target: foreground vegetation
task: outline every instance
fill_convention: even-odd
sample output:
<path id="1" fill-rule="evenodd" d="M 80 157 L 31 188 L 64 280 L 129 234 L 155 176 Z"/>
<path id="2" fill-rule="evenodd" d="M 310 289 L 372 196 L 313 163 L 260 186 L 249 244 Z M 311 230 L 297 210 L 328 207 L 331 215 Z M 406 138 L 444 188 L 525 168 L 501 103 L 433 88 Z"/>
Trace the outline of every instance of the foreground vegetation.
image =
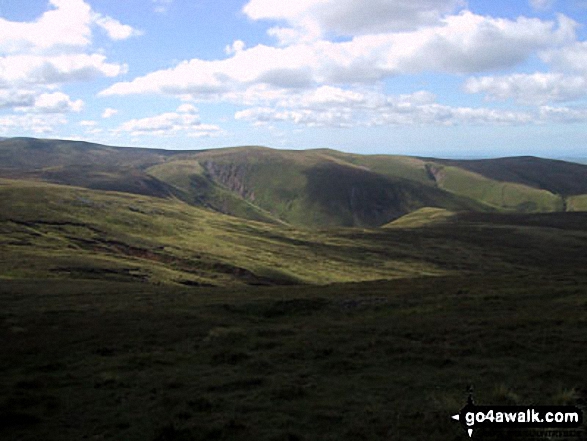
<path id="1" fill-rule="evenodd" d="M 587 398 L 585 336 L 587 299 L 585 274 L 571 271 L 546 275 L 513 273 L 499 277 L 440 277 L 318 287 L 212 288 L 158 287 L 147 284 L 89 281 L 5 280 L 0 287 L 0 428 L 0 437 L 7 440 L 59 440 L 100 439 L 131 440 L 318 440 L 464 440 L 466 436 L 460 426 L 449 418 L 465 404 L 467 386 L 472 385 L 479 404 L 580 404 L 584 408 Z M 511 439 L 502 434 L 479 439 Z"/>

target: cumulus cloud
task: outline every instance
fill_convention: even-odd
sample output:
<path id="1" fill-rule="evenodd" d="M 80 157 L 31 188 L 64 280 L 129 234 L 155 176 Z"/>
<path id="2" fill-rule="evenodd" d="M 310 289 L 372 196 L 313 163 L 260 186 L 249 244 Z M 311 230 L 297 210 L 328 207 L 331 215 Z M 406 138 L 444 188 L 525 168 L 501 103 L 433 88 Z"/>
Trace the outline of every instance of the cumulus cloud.
<path id="1" fill-rule="evenodd" d="M 42 94 L 37 97 L 33 106 L 30 110 L 39 113 L 59 113 L 80 112 L 82 109 L 84 104 L 82 100 L 78 100 L 72 101 L 67 94 L 60 92 L 53 93 L 46 93 Z"/>
<path id="2" fill-rule="evenodd" d="M 503 76 L 489 76 L 478 78 L 471 78 L 467 80 L 464 86 L 466 93 L 485 93 L 488 98 L 503 101 L 512 99 L 521 104 L 530 105 L 545 104 L 551 102 L 560 102 L 571 101 L 585 97 L 587 93 L 587 78 L 583 76 L 573 76 L 556 73 L 536 73 L 532 74 L 514 74 Z"/>
<path id="3" fill-rule="evenodd" d="M 540 120 L 544 122 L 565 123 L 583 123 L 587 122 L 587 109 L 585 108 L 556 107 L 551 106 L 541 106 L 539 112 Z"/>
<path id="4" fill-rule="evenodd" d="M 25 114 L 17 114 L 4 116 L 0 116 L 0 135 L 5 135 L 13 131 L 28 132 L 32 132 L 39 135 L 49 134 L 54 132 L 56 127 L 67 124 L 67 120 L 63 115 L 58 113 L 52 114 L 46 114 L 40 115 L 33 113 L 27 113 Z"/>
<path id="5" fill-rule="evenodd" d="M 40 113 L 61 113 L 80 112 L 83 108 L 84 104 L 82 100 L 72 100 L 67 94 L 60 92 L 42 93 L 23 91 L 0 91 L 0 108 L 13 108 L 19 112 Z"/>
<path id="6" fill-rule="evenodd" d="M 30 22 L 15 22 L 0 18 L 0 52 L 6 54 L 27 52 L 42 53 L 51 49 L 82 48 L 89 46 L 92 40 L 92 26 L 96 25 L 104 29 L 111 38 L 116 40 L 138 35 L 139 31 L 112 18 L 92 11 L 91 5 L 82 0 L 50 0 L 49 4 L 53 8 L 40 16 L 37 20 Z"/>
<path id="7" fill-rule="evenodd" d="M 121 23 L 117 20 L 113 18 L 108 16 L 104 16 L 101 14 L 95 13 L 92 17 L 95 24 L 101 28 L 106 32 L 110 39 L 115 40 L 124 40 L 134 36 L 139 36 L 143 34 L 143 32 L 135 29 L 133 27 Z"/>
<path id="8" fill-rule="evenodd" d="M 105 56 L 101 54 L 80 54 L 66 54 L 49 56 L 28 54 L 0 57 L 0 85 L 18 87 L 24 85 L 56 85 L 62 83 L 76 81 L 88 81 L 100 77 L 114 77 L 127 71 L 127 66 L 114 63 L 108 63 Z"/>
<path id="9" fill-rule="evenodd" d="M 464 85 L 464 90 L 469 93 L 485 93 L 488 100 L 499 100 L 504 101 L 510 99 L 525 105 L 543 105 L 549 103 L 565 102 L 578 100 L 587 96 L 587 42 L 582 41 L 572 41 L 557 47 L 543 50 L 538 53 L 540 59 L 551 67 L 550 72 L 522 73 L 515 73 L 506 75 L 477 77 L 469 78 Z"/>
<path id="10" fill-rule="evenodd" d="M 188 103 L 184 103 L 178 107 L 176 111 L 182 113 L 194 114 L 197 115 L 198 113 L 198 109 L 193 105 Z"/>
<path id="11" fill-rule="evenodd" d="M 300 0 L 293 2 L 283 2 L 279 0 L 251 0 L 243 7 L 243 12 L 253 20 L 276 20 L 283 21 L 289 24 L 291 28 L 273 28 L 271 33 L 279 38 L 285 37 L 294 30 L 299 36 L 304 34 L 316 37 L 326 34 L 347 35 L 347 36 L 363 34 L 382 33 L 413 30 L 425 25 L 432 25 L 437 23 L 441 17 L 458 9 L 465 5 L 463 0 L 364 0 L 360 2 L 353 0 Z"/>
<path id="12" fill-rule="evenodd" d="M 568 71 L 580 73 L 587 75 L 587 41 L 581 41 L 558 48 L 543 51 L 540 55 L 543 61 L 552 65 L 556 69 L 564 72 Z"/>
<path id="13" fill-rule="evenodd" d="M 0 17 L 0 53 L 18 53 L 31 50 L 42 51 L 57 47 L 84 47 L 89 45 L 91 41 L 91 27 L 92 18 L 91 7 L 82 0 L 50 0 L 49 4 L 54 8 L 44 13 L 40 18 L 33 22 L 12 22 Z"/>
<path id="14" fill-rule="evenodd" d="M 195 107 L 189 104 L 183 104 L 174 112 L 168 112 L 154 116 L 126 121 L 117 128 L 115 132 L 127 132 L 134 136 L 166 136 L 179 133 L 194 137 L 216 136 L 223 132 L 219 126 L 202 123 Z"/>
<path id="15" fill-rule="evenodd" d="M 434 95 L 427 91 L 419 91 L 411 94 L 387 95 L 381 92 L 370 91 L 358 92 L 328 86 L 324 86 L 316 90 L 276 98 L 271 105 L 251 107 L 235 113 L 235 119 L 247 121 L 256 126 L 277 122 L 284 122 L 311 127 L 343 127 L 366 126 L 490 124 L 525 124 L 532 121 L 533 115 L 526 112 L 519 112 L 482 108 L 454 107 L 438 104 Z"/>
<path id="16" fill-rule="evenodd" d="M 101 116 L 106 119 L 111 117 L 118 113 L 118 110 L 113 108 L 106 108 L 103 112 Z"/>
<path id="17" fill-rule="evenodd" d="M 162 94 L 202 101 L 223 101 L 245 106 L 234 114 L 236 120 L 247 121 L 256 126 L 282 122 L 311 127 L 339 127 L 392 125 L 527 124 L 553 117 L 555 113 L 449 106 L 438 103 L 432 93 L 424 91 L 403 95 L 386 95 L 379 90 L 384 80 L 399 75 L 429 72 L 471 74 L 513 68 L 538 53 L 544 58 L 558 56 L 562 65 L 565 60 L 574 59 L 569 48 L 582 55 L 582 47 L 575 45 L 577 23 L 562 14 L 552 21 L 523 17 L 508 19 L 477 15 L 467 10 L 450 15 L 461 3 L 454 1 L 416 1 L 413 5 L 436 5 L 430 16 L 418 15 L 408 2 L 372 2 L 382 8 L 394 5 L 397 16 L 385 18 L 392 31 L 380 32 L 376 25 L 361 24 L 360 16 L 352 29 L 341 21 L 339 29 L 324 16 L 316 13 L 317 22 L 305 22 L 308 12 L 329 9 L 332 15 L 338 10 L 350 11 L 358 2 L 333 3 L 329 0 L 305 0 L 286 4 L 265 0 L 251 0 L 243 10 L 252 19 L 282 20 L 294 27 L 271 28 L 270 32 L 279 37 L 282 44 L 277 46 L 259 45 L 248 48 L 239 40 L 226 48 L 227 58 L 215 60 L 188 59 L 171 68 L 154 72 L 127 82 L 119 82 L 102 91 L 99 95 Z M 557 74 L 518 75 L 471 78 L 463 86 L 468 93 L 485 93 L 489 99 L 514 99 L 518 102 L 541 105 L 554 101 L 565 101 L 581 95 L 586 83 L 579 76 L 561 86 L 568 78 Z M 177 112 L 142 121 L 154 130 L 177 130 Z M 347 40 L 329 40 L 324 35 L 330 33 L 345 34 L 343 28 L 356 35 Z M 411 22 L 411 26 L 390 23 L 401 18 Z M 126 130 L 137 129 L 132 123 Z"/>
<path id="18" fill-rule="evenodd" d="M 228 58 L 217 60 L 194 59 L 182 62 L 172 68 L 151 73 L 128 82 L 119 82 L 101 92 L 101 95 L 122 95 L 152 93 L 175 95 L 191 95 L 195 98 L 212 97 L 244 89 L 253 84 L 266 84 L 277 87 L 302 88 L 324 84 L 373 83 L 395 75 L 425 72 L 472 73 L 512 67 L 526 60 L 534 53 L 574 39 L 575 23 L 561 15 L 557 22 L 523 18 L 514 20 L 483 17 L 467 11 L 458 15 L 446 17 L 436 26 L 431 26 L 408 32 L 362 35 L 340 43 L 326 40 L 299 43 L 284 47 L 260 45 L 238 51 Z"/>
<path id="19" fill-rule="evenodd" d="M 35 101 L 35 91 L 19 90 L 0 90 L 0 109 L 6 108 L 21 107 L 28 107 L 33 105 Z"/>
<path id="20" fill-rule="evenodd" d="M 438 103 L 435 95 L 424 90 L 409 94 L 391 95 L 372 90 L 347 90 L 330 86 L 323 86 L 315 90 L 277 93 L 270 99 L 258 99 L 257 104 L 236 112 L 235 119 L 248 122 L 255 126 L 268 126 L 279 122 L 308 127 L 355 127 L 425 125 L 455 126 L 462 125 L 526 125 L 530 124 L 587 122 L 587 109 L 561 106 L 540 106 L 532 110 L 494 109 L 485 107 L 449 106 Z M 255 102 L 255 91 L 250 90 L 248 94 L 249 103 Z"/>
<path id="21" fill-rule="evenodd" d="M 102 28 L 110 39 L 119 41 L 141 33 L 111 17 L 95 12 L 85 0 L 50 0 L 46 11 L 35 20 L 19 22 L 0 18 L 0 109 L 15 110 L 18 114 L 5 116 L 0 123 L 5 129 L 24 130 L 39 133 L 50 133 L 56 125 L 67 121 L 59 115 L 83 110 L 84 102 L 79 99 L 74 99 L 59 90 L 64 84 L 72 82 L 86 82 L 102 77 L 114 77 L 127 71 L 127 65 L 108 61 L 105 55 L 93 47 L 93 33 L 96 28 Z"/>
<path id="22" fill-rule="evenodd" d="M 232 55 L 245 49 L 246 45 L 242 40 L 235 40 L 232 45 L 227 45 L 225 48 L 225 53 L 228 55 Z"/>

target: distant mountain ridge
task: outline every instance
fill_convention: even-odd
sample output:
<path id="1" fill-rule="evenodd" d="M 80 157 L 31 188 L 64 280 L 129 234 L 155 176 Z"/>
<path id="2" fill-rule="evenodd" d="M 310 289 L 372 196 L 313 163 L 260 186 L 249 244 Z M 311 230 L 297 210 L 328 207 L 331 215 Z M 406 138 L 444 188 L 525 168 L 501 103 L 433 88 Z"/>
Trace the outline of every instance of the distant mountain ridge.
<path id="1" fill-rule="evenodd" d="M 430 207 L 456 212 L 508 212 L 521 213 L 575 211 L 587 211 L 587 165 L 532 157 L 519 157 L 477 160 L 454 160 L 387 155 L 363 155 L 344 153 L 327 149 L 295 151 L 252 146 L 191 151 L 178 151 L 106 146 L 87 142 L 25 138 L 0 139 L 0 177 L 43 181 L 94 189 L 179 199 L 189 204 L 247 219 L 307 227 L 379 227 L 422 208 Z"/>

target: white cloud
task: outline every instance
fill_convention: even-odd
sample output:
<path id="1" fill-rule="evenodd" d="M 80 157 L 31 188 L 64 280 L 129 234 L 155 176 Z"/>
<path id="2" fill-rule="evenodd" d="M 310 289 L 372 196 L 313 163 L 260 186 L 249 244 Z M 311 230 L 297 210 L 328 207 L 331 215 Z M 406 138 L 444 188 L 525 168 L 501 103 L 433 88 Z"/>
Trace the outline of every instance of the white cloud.
<path id="1" fill-rule="evenodd" d="M 491 100 L 505 100 L 512 99 L 520 104 L 539 105 L 550 103 L 573 101 L 587 97 L 587 42 L 574 41 L 568 44 L 538 52 L 541 61 L 551 65 L 551 72 L 538 72 L 531 74 L 519 73 L 497 76 L 488 76 L 469 78 L 465 83 L 464 88 L 467 93 L 485 93 L 487 98 Z"/>
<path id="2" fill-rule="evenodd" d="M 542 106 L 539 111 L 540 113 L 540 120 L 545 122 L 564 123 L 583 123 L 587 122 L 587 108 L 581 108 L 558 107 L 546 106 Z"/>
<path id="3" fill-rule="evenodd" d="M 6 107 L 13 108 L 19 112 L 36 113 L 62 113 L 79 112 L 83 109 L 84 105 L 83 101 L 78 99 L 74 101 L 66 94 L 61 92 L 43 93 L 24 91 L 14 93 L 11 91 L 0 91 L 0 107 Z"/>
<path id="4" fill-rule="evenodd" d="M 278 122 L 285 122 L 312 127 L 343 127 L 366 126 L 421 125 L 496 124 L 525 124 L 532 121 L 533 116 L 526 112 L 519 112 L 481 108 L 454 107 L 438 104 L 434 95 L 427 91 L 419 91 L 412 94 L 390 95 L 372 91 L 358 92 L 324 86 L 318 90 L 294 94 L 276 99 L 272 105 L 252 107 L 235 113 L 235 119 L 247 121 L 256 126 Z"/>
<path id="5" fill-rule="evenodd" d="M 208 124 L 202 124 L 196 108 L 189 104 L 183 104 L 174 112 L 169 112 L 150 117 L 130 120 L 120 125 L 116 130 L 117 133 L 124 132 L 129 132 L 133 136 L 140 136 L 144 135 L 153 136 L 167 136 L 179 133 L 194 137 L 213 136 L 219 135 L 222 131 L 219 126 Z"/>
<path id="6" fill-rule="evenodd" d="M 512 99 L 519 103 L 531 105 L 570 101 L 587 96 L 587 78 L 583 76 L 573 76 L 556 73 L 536 73 L 532 74 L 514 74 L 503 76 L 489 76 L 478 78 L 471 78 L 467 80 L 464 87 L 467 93 L 486 93 L 488 98 L 496 100 L 505 100 Z"/>
<path id="7" fill-rule="evenodd" d="M 143 32 L 135 29 L 133 27 L 121 23 L 117 20 L 111 17 L 96 13 L 92 15 L 94 23 L 105 31 L 112 40 L 124 40 L 134 36 L 139 36 L 143 34 Z"/>
<path id="8" fill-rule="evenodd" d="M 40 113 L 57 113 L 80 112 L 84 105 L 83 101 L 81 100 L 72 101 L 69 96 L 61 92 L 55 92 L 53 93 L 44 93 L 37 97 L 33 106 L 31 109 L 26 108 L 23 110 L 28 110 Z"/>
<path id="9" fill-rule="evenodd" d="M 53 133 L 56 127 L 67 124 L 67 119 L 61 114 L 49 114 L 39 115 L 32 113 L 26 113 L 28 114 L 0 116 L 0 135 L 5 135 L 11 132 L 32 132 L 39 135 Z"/>
<path id="10" fill-rule="evenodd" d="M 94 127 L 98 125 L 97 121 L 89 120 L 83 120 L 79 122 L 79 125 L 83 127 Z"/>
<path id="11" fill-rule="evenodd" d="M 0 87 L 3 83 L 7 87 L 26 84 L 31 85 L 53 85 L 61 83 L 76 81 L 88 81 L 102 76 L 114 77 L 127 71 L 127 66 L 114 63 L 106 63 L 106 56 L 99 54 L 68 54 L 47 56 L 25 54 L 27 55 L 14 55 L 6 57 L 0 57 Z"/>
<path id="12" fill-rule="evenodd" d="M 225 48 L 225 53 L 228 55 L 232 55 L 245 49 L 246 45 L 242 40 L 235 40 L 232 45 L 227 45 Z"/>
<path id="13" fill-rule="evenodd" d="M 184 103 L 178 107 L 176 111 L 182 113 L 184 113 L 197 114 L 198 110 L 196 107 L 191 104 L 187 103 Z"/>
<path id="14" fill-rule="evenodd" d="M 498 19 L 476 15 L 470 12 L 444 18 L 439 25 L 408 32 L 358 36 L 347 42 L 318 41 L 294 44 L 286 47 L 274 47 L 263 45 L 241 50 L 226 59 L 212 61 L 196 59 L 181 62 L 173 68 L 157 71 L 127 82 L 119 82 L 101 92 L 101 95 L 121 95 L 155 93 L 180 96 L 191 95 L 197 99 L 242 91 L 253 84 L 266 84 L 280 88 L 303 88 L 323 84 L 373 83 L 395 75 L 425 72 L 472 73 L 513 67 L 527 59 L 537 51 L 564 43 L 574 38 L 575 23 L 563 16 L 559 17 L 558 23 L 536 19 L 520 18 L 516 20 Z"/>
<path id="15" fill-rule="evenodd" d="M 283 109 L 265 108 L 257 107 L 236 112 L 235 119 L 240 120 L 245 120 L 251 122 L 255 125 L 265 124 L 271 122 L 288 122 L 309 127 L 350 127 L 358 124 L 353 119 L 352 113 L 344 109 L 334 109 L 317 111 L 308 109 L 299 109 L 295 110 L 289 109 Z"/>
<path id="16" fill-rule="evenodd" d="M 103 112 L 101 116 L 103 117 L 101 118 L 109 118 L 117 114 L 118 112 L 118 110 L 113 108 L 106 108 Z"/>
<path id="17" fill-rule="evenodd" d="M 533 111 L 521 111 L 485 108 L 455 107 L 435 103 L 419 104 L 390 100 L 387 104 L 375 109 L 366 109 L 346 107 L 324 108 L 306 108 L 290 109 L 266 107 L 255 107 L 236 112 L 235 119 L 249 122 L 254 126 L 268 126 L 273 123 L 284 122 L 307 127 L 348 127 L 371 126 L 416 126 L 435 125 L 446 126 L 469 125 L 520 125 L 554 123 L 587 123 L 587 109 L 581 108 L 542 106 Z"/>
<path id="18" fill-rule="evenodd" d="M 559 48 L 543 51 L 540 55 L 543 61 L 552 64 L 554 68 L 560 71 L 566 72 L 570 71 L 580 73 L 587 75 L 587 41 L 581 41 Z"/>
<path id="19" fill-rule="evenodd" d="M 28 90 L 0 90 L 0 109 L 5 108 L 22 107 L 33 106 L 35 99 L 35 92 Z"/>
<path id="20" fill-rule="evenodd" d="M 587 109 L 566 107 L 542 106 L 532 110 L 493 109 L 482 107 L 477 108 L 463 106 L 455 107 L 437 103 L 434 95 L 427 91 L 419 91 L 411 94 L 391 95 L 371 90 L 357 91 L 345 90 L 329 86 L 324 86 L 316 90 L 277 94 L 270 100 L 265 100 L 264 104 L 250 107 L 235 113 L 235 119 L 248 122 L 255 126 L 270 126 L 274 123 L 282 122 L 307 127 L 334 127 L 432 125 L 450 126 L 463 125 L 526 125 L 530 124 L 587 122 Z M 254 92 L 250 91 L 249 98 L 254 97 Z"/>
<path id="21" fill-rule="evenodd" d="M 83 48 L 89 46 L 92 40 L 92 26 L 96 25 L 104 29 L 111 39 L 117 40 L 140 34 L 140 32 L 112 18 L 92 11 L 91 6 L 83 0 L 50 0 L 49 3 L 53 9 L 46 12 L 36 20 L 31 22 L 15 22 L 0 18 L 0 52 L 7 54 L 14 53 L 31 52 L 35 53 L 46 52 L 51 49 L 61 50 L 65 48 Z"/>
<path id="22" fill-rule="evenodd" d="M 300 35 L 306 34 L 316 37 L 327 34 L 348 35 L 353 35 L 413 30 L 425 25 L 434 25 L 445 15 L 454 12 L 464 5 L 464 0 L 367 0 L 360 1 L 352 0 L 300 0 L 293 2 L 284 2 L 280 0 L 251 0 L 243 7 L 243 12 L 253 20 L 277 20 L 287 22 L 292 28 L 273 28 L 272 33 L 280 38 L 293 31 Z"/>
<path id="23" fill-rule="evenodd" d="M 17 22 L 0 18 L 0 107 L 26 112 L 47 113 L 80 112 L 84 103 L 80 100 L 71 100 L 69 96 L 59 90 L 63 84 L 71 82 L 89 81 L 101 77 L 114 77 L 127 71 L 127 65 L 107 61 L 107 57 L 101 52 L 92 49 L 93 29 L 97 26 L 103 28 L 111 39 L 115 40 L 127 38 L 138 33 L 133 28 L 107 16 L 94 12 L 89 4 L 82 0 L 49 0 L 49 9 L 35 20 L 27 22 Z M 28 121 L 21 118 L 14 121 Z M 34 127 L 42 127 L 35 123 Z"/>
<path id="24" fill-rule="evenodd" d="M 25 50 L 46 50 L 57 47 L 84 47 L 89 45 L 91 40 L 91 7 L 82 0 L 50 0 L 50 4 L 54 9 L 45 12 L 40 18 L 33 22 L 13 22 L 0 18 L 0 52 L 7 53 L 19 53 Z"/>
<path id="25" fill-rule="evenodd" d="M 247 107 L 235 113 L 236 120 L 247 121 L 256 126 L 282 122 L 314 127 L 338 127 L 392 125 L 527 124 L 547 118 L 546 113 L 497 109 L 447 106 L 437 103 L 434 95 L 427 91 L 395 96 L 383 94 L 380 89 L 383 79 L 404 74 L 434 72 L 463 74 L 513 68 L 539 52 L 544 58 L 549 51 L 560 51 L 564 47 L 574 47 L 576 22 L 562 15 L 551 21 L 521 17 L 515 20 L 486 17 L 465 10 L 457 15 L 444 15 L 437 10 L 436 24 L 428 26 L 414 18 L 419 27 L 410 31 L 363 34 L 346 41 L 331 41 L 324 39 L 303 39 L 277 47 L 259 45 L 249 48 L 237 41 L 227 49 L 228 58 L 217 60 L 191 59 L 169 69 L 156 71 L 128 82 L 120 82 L 102 91 L 100 95 L 161 94 L 198 101 L 224 101 Z M 538 104 L 571 99 L 585 87 L 579 77 L 563 87 L 554 88 L 563 79 L 552 73 L 543 78 L 537 75 L 470 78 L 464 88 L 468 93 L 485 93 L 492 99 L 513 98 L 519 102 Z M 269 10 L 253 9 L 264 3 L 260 0 L 249 2 L 245 11 L 252 18 L 273 18 L 292 22 L 313 8 L 328 4 L 333 7 L 329 0 L 307 0 L 283 4 L 268 2 Z M 141 120 L 141 130 L 176 130 L 177 113 Z M 284 44 L 288 31 L 292 40 L 299 37 L 297 28 L 273 28 Z M 456 7 L 456 2 L 436 2 L 438 6 Z M 137 120 L 126 131 L 137 130 Z M 548 87 L 539 86 L 541 81 L 552 85 Z M 321 22 L 320 34 L 325 25 Z"/>

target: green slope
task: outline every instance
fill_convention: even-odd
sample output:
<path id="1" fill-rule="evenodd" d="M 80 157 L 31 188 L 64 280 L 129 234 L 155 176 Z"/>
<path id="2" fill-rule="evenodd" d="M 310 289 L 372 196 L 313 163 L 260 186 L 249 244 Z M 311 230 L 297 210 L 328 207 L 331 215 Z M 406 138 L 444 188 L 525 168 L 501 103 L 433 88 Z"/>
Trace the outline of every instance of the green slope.
<path id="1" fill-rule="evenodd" d="M 514 262 L 518 265 L 552 265 L 554 255 L 557 264 L 563 266 L 583 255 L 585 240 L 585 213 L 510 214 L 486 213 L 461 213 L 450 222 L 430 222 L 450 215 L 437 209 L 426 209 L 411 215 L 412 223 L 394 228 L 361 230 L 356 228 L 323 230 L 296 229 L 283 225 L 249 221 L 191 206 L 179 200 L 101 191 L 38 182 L 0 180 L 0 279 L 95 279 L 146 283 L 225 286 L 303 284 L 321 284 L 444 275 L 479 271 L 498 274 Z M 430 228 L 413 230 L 414 219 L 422 216 Z"/>
<path id="2" fill-rule="evenodd" d="M 587 193 L 587 169 L 584 165 L 566 161 L 547 159 L 528 156 L 478 160 L 434 160 L 434 161 L 472 171 L 492 180 L 509 182 L 522 184 L 531 187 L 546 190 L 552 193 L 568 196 Z"/>
<path id="3" fill-rule="evenodd" d="M 456 213 L 440 208 L 424 207 L 408 214 L 390 223 L 383 226 L 383 228 L 416 228 L 433 225 L 445 222 L 456 216 Z"/>
<path id="4" fill-rule="evenodd" d="M 483 176 L 457 167 L 429 164 L 428 168 L 430 173 L 436 181 L 439 187 L 455 194 L 473 199 L 494 208 L 508 211 L 527 212 L 543 212 L 564 211 L 564 206 L 563 198 L 548 191 L 510 182 L 501 182 L 490 179 Z"/>
<path id="5" fill-rule="evenodd" d="M 587 211 L 587 194 L 582 195 L 572 196 L 567 199 L 567 211 Z"/>
<path id="6" fill-rule="evenodd" d="M 438 189 L 428 182 L 421 182 L 426 179 L 424 168 L 406 168 L 404 174 L 392 170 L 404 170 L 401 165 L 408 160 L 390 158 L 393 167 L 389 167 L 386 173 L 373 172 L 368 166 L 345 161 L 345 155 L 322 150 L 306 151 L 281 151 L 259 148 L 249 148 L 206 152 L 196 156 L 208 176 L 276 217 L 294 225 L 313 227 L 346 226 L 372 227 L 382 225 L 411 211 L 426 206 L 437 206 L 457 210 L 481 210 L 486 207 L 473 200 Z M 354 162 L 358 162 L 358 155 L 348 155 Z M 417 175 L 419 179 L 407 179 L 412 175 Z"/>
<path id="7" fill-rule="evenodd" d="M 100 167 L 132 167 L 141 169 L 163 161 L 175 153 L 171 151 L 141 148 L 111 147 L 87 142 L 46 139 L 24 138 L 10 138 L 0 142 L 0 168 L 26 171 L 39 170 L 52 167 L 68 167 L 84 165 L 94 165 Z"/>
<path id="8" fill-rule="evenodd" d="M 438 275 L 446 272 L 433 263 L 418 260 L 415 256 L 398 256 L 382 261 L 378 244 L 367 237 L 362 239 L 323 232 L 301 231 L 277 225 L 248 221 L 198 208 L 176 200 L 93 190 L 35 182 L 0 180 L 0 272 L 1 278 L 90 278 L 198 285 L 326 283 L 386 279 L 426 274 Z"/>
<path id="9" fill-rule="evenodd" d="M 245 219 L 313 228 L 336 227 L 378 227 L 424 207 L 433 207 L 455 212 L 471 211 L 546 212 L 587 209 L 580 196 L 587 193 L 587 166 L 535 158 L 509 158 L 475 161 L 453 161 L 389 155 L 357 155 L 325 149 L 300 151 L 287 151 L 253 146 L 194 151 L 172 151 L 111 147 L 82 142 L 17 138 L 0 141 L 0 177 L 43 181 L 100 190 L 116 191 L 162 198 L 178 199 L 188 204 Z"/>
<path id="10" fill-rule="evenodd" d="M 194 159 L 177 159 L 150 167 L 146 173 L 171 187 L 178 198 L 192 205 L 205 207 L 221 213 L 232 215 L 241 218 L 280 224 L 279 220 L 234 192 L 208 178 L 199 162 Z"/>

